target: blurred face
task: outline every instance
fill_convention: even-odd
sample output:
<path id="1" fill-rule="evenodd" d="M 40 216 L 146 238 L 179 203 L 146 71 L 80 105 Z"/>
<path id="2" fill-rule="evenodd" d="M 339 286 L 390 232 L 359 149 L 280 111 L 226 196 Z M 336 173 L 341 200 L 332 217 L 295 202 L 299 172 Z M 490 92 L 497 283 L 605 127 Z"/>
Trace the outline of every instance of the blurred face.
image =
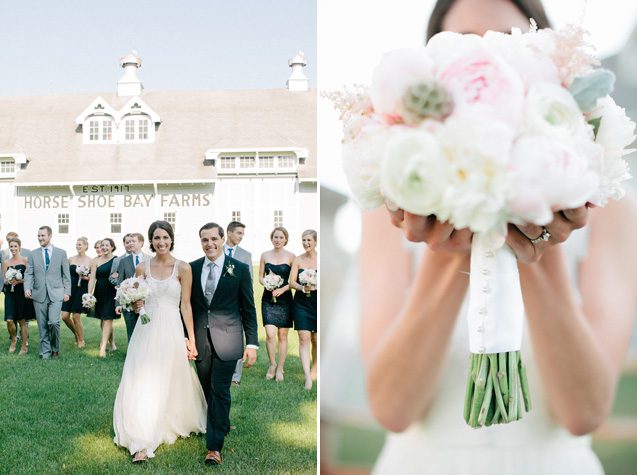
<path id="1" fill-rule="evenodd" d="M 130 237 L 130 250 L 127 249 L 129 253 L 138 254 L 142 251 L 141 250 L 143 243 L 136 236 L 134 237 Z"/>
<path id="2" fill-rule="evenodd" d="M 9 248 L 12 256 L 15 257 L 18 255 L 19 255 L 20 250 L 20 246 L 16 242 L 12 242 L 9 244 Z"/>
<path id="3" fill-rule="evenodd" d="M 275 249 L 280 249 L 284 247 L 286 243 L 286 239 L 285 236 L 282 231 L 278 230 L 273 234 L 271 241 Z"/>
<path id="4" fill-rule="evenodd" d="M 112 247 L 110 241 L 106 240 L 101 241 L 101 247 L 102 255 L 107 255 L 111 253 L 112 251 Z"/>
<path id="5" fill-rule="evenodd" d="M 95 244 L 94 248 L 96 252 L 98 257 L 102 255 L 101 245 L 101 241 L 99 241 Z"/>
<path id="6" fill-rule="evenodd" d="M 127 236 L 124 241 L 124 246 L 127 253 L 130 253 L 134 251 L 132 251 L 133 239 L 131 236 Z"/>
<path id="7" fill-rule="evenodd" d="M 88 249 L 88 246 L 81 240 L 77 240 L 76 243 L 76 251 L 79 253 Z"/>
<path id="8" fill-rule="evenodd" d="M 51 240 L 51 236 L 46 229 L 42 229 L 38 230 L 38 239 L 39 243 L 42 247 L 46 247 L 49 245 Z"/>
<path id="9" fill-rule="evenodd" d="M 444 30 L 462 33 L 472 33 L 482 36 L 486 31 L 491 30 L 509 33 L 512 27 L 517 27 L 524 31 L 528 31 L 529 21 L 515 5 L 509 0 L 457 0 L 449 10 L 443 21 L 442 25 Z"/>
<path id="10" fill-rule="evenodd" d="M 165 230 L 157 228 L 153 233 L 152 242 L 153 246 L 157 255 L 165 254 L 169 253 L 172 244 L 172 240 L 169 235 Z"/>
<path id="11" fill-rule="evenodd" d="M 210 260 L 214 260 L 219 257 L 221 253 L 223 248 L 224 240 L 219 234 L 219 229 L 215 227 L 216 228 L 210 229 L 205 229 L 200 232 L 200 240 L 202 247 L 202 249 L 205 254 Z"/>
<path id="12" fill-rule="evenodd" d="M 316 242 L 313 237 L 313 236 L 308 234 L 302 237 L 302 243 L 303 247 L 306 252 L 310 252 L 314 250 L 316 246 Z"/>
<path id="13" fill-rule="evenodd" d="M 240 227 L 236 227 L 235 230 L 227 232 L 227 243 L 232 247 L 236 246 L 237 245 L 242 241 L 244 234 L 244 228 Z"/>

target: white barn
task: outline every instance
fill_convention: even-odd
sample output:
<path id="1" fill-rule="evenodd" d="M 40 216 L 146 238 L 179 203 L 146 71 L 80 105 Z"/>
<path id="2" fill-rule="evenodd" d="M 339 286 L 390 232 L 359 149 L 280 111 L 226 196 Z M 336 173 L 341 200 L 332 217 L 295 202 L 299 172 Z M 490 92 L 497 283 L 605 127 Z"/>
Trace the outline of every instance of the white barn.
<path id="1" fill-rule="evenodd" d="M 248 226 L 242 246 L 251 251 L 255 260 L 270 247 L 269 234 L 275 225 L 284 225 L 290 233 L 289 251 L 301 253 L 301 231 L 318 226 L 318 199 L 316 145 L 316 91 L 308 89 L 308 80 L 303 73 L 305 60 L 301 52 L 289 61 L 292 72 L 285 88 L 256 90 L 186 91 L 145 91 L 137 74 L 142 60 L 132 53 L 119 60 L 125 71 L 114 92 L 97 94 L 69 94 L 38 97 L 0 97 L 0 234 L 15 230 L 28 248 L 37 247 L 37 228 L 48 224 L 54 231 L 54 244 L 65 249 L 72 255 L 77 237 L 86 235 L 91 243 L 100 238 L 112 237 L 122 253 L 121 238 L 126 232 L 140 232 L 145 235 L 150 222 L 163 218 L 175 225 L 176 257 L 187 260 L 201 255 L 197 232 L 204 222 L 214 221 L 224 226 L 232 220 L 239 220 Z"/>

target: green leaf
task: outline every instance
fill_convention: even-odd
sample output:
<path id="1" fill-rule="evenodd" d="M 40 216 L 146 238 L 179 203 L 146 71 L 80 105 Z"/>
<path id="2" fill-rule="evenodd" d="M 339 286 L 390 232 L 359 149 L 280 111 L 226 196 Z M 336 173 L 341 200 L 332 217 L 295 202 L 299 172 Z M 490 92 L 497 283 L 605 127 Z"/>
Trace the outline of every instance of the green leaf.
<path id="1" fill-rule="evenodd" d="M 590 112 L 595 106 L 599 98 L 607 96 L 613 90 L 615 81 L 615 76 L 612 71 L 605 69 L 598 69 L 587 75 L 582 77 L 576 77 L 569 89 L 571 94 L 577 103 L 582 112 Z"/>
<path id="2" fill-rule="evenodd" d="M 588 120 L 588 123 L 593 126 L 594 136 L 596 139 L 599 128 L 601 124 L 602 117 L 597 117 Z"/>

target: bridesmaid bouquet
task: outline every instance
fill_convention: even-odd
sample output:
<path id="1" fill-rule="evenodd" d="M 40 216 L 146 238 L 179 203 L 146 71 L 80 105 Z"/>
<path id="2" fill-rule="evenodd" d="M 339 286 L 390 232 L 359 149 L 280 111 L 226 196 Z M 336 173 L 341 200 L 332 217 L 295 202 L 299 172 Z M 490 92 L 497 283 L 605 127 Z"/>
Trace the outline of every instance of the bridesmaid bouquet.
<path id="1" fill-rule="evenodd" d="M 538 29 L 532 19 L 528 34 L 513 28 L 511 35 L 489 31 L 483 36 L 445 32 L 435 35 L 425 47 L 391 51 L 384 56 L 374 72 L 369 89 L 361 86 L 326 95 L 340 112 L 344 126 L 343 164 L 352 193 L 364 208 L 372 209 L 385 203 L 419 215 L 435 215 L 438 220 L 473 231 L 468 316 L 471 356 L 464 415 L 468 425 L 475 427 L 518 420 L 531 404 L 520 350 L 524 314 L 516 258 L 505 242 L 507 223 L 549 225 L 556 210 L 575 208 L 586 204 L 605 205 L 609 198 L 620 199 L 624 193 L 622 182 L 630 177 L 625 157 L 634 138 L 635 125 L 609 95 L 614 85 L 614 73 L 600 68 L 582 28 L 571 25 L 559 30 Z"/>
<path id="2" fill-rule="evenodd" d="M 82 295 L 82 306 L 85 308 L 89 309 L 89 310 L 94 308 L 97 301 L 95 297 L 90 293 L 86 293 Z"/>
<path id="3" fill-rule="evenodd" d="M 20 270 L 14 268 L 10 268 L 6 271 L 5 275 L 5 279 L 10 282 L 13 281 L 18 280 L 22 280 L 23 276 Z M 15 283 L 13 283 L 12 282 L 10 292 L 14 292 Z"/>
<path id="4" fill-rule="evenodd" d="M 81 285 L 82 280 L 81 278 L 84 277 L 88 277 L 90 274 L 90 268 L 86 266 L 82 265 L 76 267 L 76 272 L 80 278 L 79 280 L 78 278 L 78 281 L 77 286 L 80 287 Z"/>
<path id="5" fill-rule="evenodd" d="M 318 283 L 317 280 L 317 271 L 314 269 L 304 269 L 299 275 L 299 282 L 304 286 L 311 286 L 316 287 Z M 311 293 L 304 290 L 305 295 L 309 298 Z"/>
<path id="6" fill-rule="evenodd" d="M 264 285 L 267 290 L 271 292 L 276 289 L 280 287 L 284 284 L 284 279 L 280 276 L 271 271 L 266 275 L 264 277 Z M 272 303 L 277 303 L 276 297 L 272 296 Z"/>
<path id="7" fill-rule="evenodd" d="M 143 277 L 131 277 L 123 281 L 117 289 L 115 299 L 123 308 L 129 311 L 133 311 L 133 304 L 138 301 L 146 300 L 150 293 L 150 287 Z M 146 324 L 150 322 L 151 319 L 143 307 L 140 310 L 139 314 L 142 324 Z"/>

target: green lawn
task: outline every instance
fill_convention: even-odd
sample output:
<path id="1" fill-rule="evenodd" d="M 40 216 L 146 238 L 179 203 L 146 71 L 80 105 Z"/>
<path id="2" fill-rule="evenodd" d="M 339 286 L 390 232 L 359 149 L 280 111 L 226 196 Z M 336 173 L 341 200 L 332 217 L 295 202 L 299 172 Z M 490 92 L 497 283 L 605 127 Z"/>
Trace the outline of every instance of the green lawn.
<path id="1" fill-rule="evenodd" d="M 155 457 L 143 466 L 132 465 L 127 451 L 116 447 L 113 442 L 112 409 L 126 352 L 126 334 L 123 320 L 115 321 L 117 351 L 103 360 L 97 358 L 100 331 L 99 322 L 94 319 L 84 318 L 87 346 L 84 350 L 75 349 L 71 332 L 63 324 L 61 355 L 59 359 L 45 362 L 38 359 L 38 334 L 35 322 L 30 323 L 30 351 L 28 355 L 8 354 L 8 337 L 5 329 L 0 334 L 0 452 L 3 456 L 0 473 L 23 474 L 104 474 L 143 473 L 162 474 L 205 473 L 213 470 L 202 463 L 206 451 L 204 435 L 179 440 L 173 445 L 159 447 Z M 215 473 L 235 473 L 316 474 L 316 389 L 307 392 L 303 387 L 304 379 L 298 353 L 298 339 L 295 332 L 290 332 L 289 356 L 286 363 L 285 381 L 279 383 L 263 379 L 268 366 L 263 330 L 260 329 L 261 347 L 255 367 L 244 370 L 241 386 L 232 388 L 233 397 L 231 423 L 238 427 L 227 436 L 223 454 L 223 465 L 214 469 Z"/>

